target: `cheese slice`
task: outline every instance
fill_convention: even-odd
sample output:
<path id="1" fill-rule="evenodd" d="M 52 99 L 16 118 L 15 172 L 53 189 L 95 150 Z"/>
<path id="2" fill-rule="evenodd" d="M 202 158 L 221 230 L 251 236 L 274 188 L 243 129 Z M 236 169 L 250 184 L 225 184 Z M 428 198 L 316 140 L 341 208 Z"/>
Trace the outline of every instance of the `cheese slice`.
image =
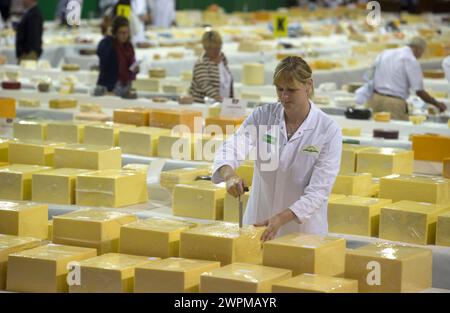
<path id="1" fill-rule="evenodd" d="M 89 172 L 89 170 L 66 168 L 60 168 L 52 170 L 35 173 L 32 176 L 32 199 L 33 201 L 68 205 L 75 204 L 75 193 L 76 179 L 78 175 Z"/>
<path id="2" fill-rule="evenodd" d="M 227 222 L 238 223 L 239 221 L 239 203 L 238 198 L 236 198 L 232 196 L 228 193 L 225 194 L 224 203 L 224 213 L 223 220 Z M 244 215 L 246 209 L 250 194 L 250 192 L 246 192 L 245 194 L 241 196 L 241 199 L 243 203 L 243 212 L 242 214 Z"/>
<path id="3" fill-rule="evenodd" d="M 170 132 L 170 130 L 166 129 L 150 127 L 138 127 L 119 131 L 119 145 L 121 148 L 123 153 L 127 154 L 131 154 L 143 156 L 157 156 L 158 148 L 158 140 L 160 135 L 168 135 Z"/>
<path id="4" fill-rule="evenodd" d="M 94 257 L 96 256 L 96 249 L 85 248 L 52 244 L 42 246 L 10 254 L 8 259 L 7 280 L 7 290 L 18 292 L 34 292 L 45 293 L 68 292 L 68 287 L 67 281 L 68 267 L 70 263 Z"/>
<path id="5" fill-rule="evenodd" d="M 320 274 L 332 276 L 339 276 L 343 275 L 345 266 L 345 255 L 346 241 L 342 238 L 320 235 L 313 235 L 295 233 L 286 235 L 264 243 L 263 250 L 263 265 L 287 269 L 292 270 L 293 275 L 298 275 L 303 273 Z"/>
<path id="6" fill-rule="evenodd" d="M 370 196 L 371 192 L 372 178 L 372 174 L 368 173 L 348 173 L 344 174 L 341 174 L 337 176 L 335 183 L 332 190 L 332 193 L 348 195 L 353 195 L 365 197 Z"/>
<path id="7" fill-rule="evenodd" d="M 450 212 L 446 212 L 439 215 L 438 216 L 436 232 L 436 245 L 445 246 L 450 247 Z"/>
<path id="8" fill-rule="evenodd" d="M 375 177 L 380 177 L 395 174 L 413 174 L 414 156 L 414 152 L 402 149 L 394 148 L 374 148 L 368 148 L 358 152 L 356 171 L 359 173 L 371 173 Z"/>
<path id="9" fill-rule="evenodd" d="M 292 274 L 290 270 L 259 265 L 240 263 L 235 263 L 216 269 L 214 269 L 202 274 L 200 280 L 200 293 L 269 293 L 272 289 L 272 285 L 284 280 L 291 278 Z"/>
<path id="10" fill-rule="evenodd" d="M 345 278 L 358 280 L 358 291 L 364 293 L 378 293 L 417 292 L 431 287 L 432 279 L 432 251 L 429 249 L 398 245 L 383 243 L 373 243 L 352 250 L 348 250 L 346 254 L 345 271 Z"/>
<path id="11" fill-rule="evenodd" d="M 437 205 L 429 203 L 409 201 L 404 200 L 386 206 L 381 209 L 379 230 L 380 230 L 379 238 L 402 242 L 425 245 L 435 243 L 437 217 L 439 214 L 450 210 L 450 202 L 446 205 Z"/>
<path id="12" fill-rule="evenodd" d="M 114 253 L 108 253 L 103 255 L 80 261 L 77 265 L 80 270 L 80 284 L 69 286 L 69 293 L 132 293 L 134 290 L 135 268 L 139 266 L 143 266 L 151 263 L 157 260 L 156 258 L 150 258 L 138 256 Z"/>
<path id="13" fill-rule="evenodd" d="M 202 273 L 207 272 L 220 267 L 220 263 L 212 261 L 198 260 L 171 257 L 166 259 L 157 261 L 144 265 L 136 267 L 135 272 L 135 288 L 134 292 L 139 293 L 191 293 L 199 291 L 200 277 Z"/>
<path id="14" fill-rule="evenodd" d="M 47 166 L 54 166 L 54 151 L 56 147 L 61 147 L 65 145 L 64 143 L 45 142 L 37 141 L 17 141 L 9 143 L 9 162 L 15 164 L 25 164 Z"/>
<path id="15" fill-rule="evenodd" d="M 358 282 L 357 280 L 341 278 L 323 275 L 305 273 L 298 276 L 273 284 L 272 289 L 272 293 L 358 293 Z"/>
<path id="16" fill-rule="evenodd" d="M 21 140 L 34 140 L 45 141 L 47 138 L 47 122 L 19 121 L 13 123 L 13 134 L 14 138 Z"/>
<path id="17" fill-rule="evenodd" d="M 14 253 L 33 248 L 38 246 L 41 242 L 39 239 L 30 237 L 23 237 L 8 235 L 0 234 L 0 290 L 6 290 L 6 277 L 7 271 L 8 255 Z"/>
<path id="18" fill-rule="evenodd" d="M 133 215 L 122 212 L 102 210 L 103 209 L 82 209 L 62 215 L 54 216 L 53 221 L 53 242 L 81 247 L 96 248 L 99 255 L 111 252 L 118 252 L 120 229 L 122 225 L 134 222 L 138 219 Z"/>
<path id="19" fill-rule="evenodd" d="M 176 185 L 174 189 L 172 210 L 175 216 L 180 216 L 194 218 L 200 218 L 214 220 L 223 220 L 223 213 L 224 199 L 226 191 L 224 186 L 215 185 L 209 181 L 200 180 L 188 183 Z"/>
<path id="20" fill-rule="evenodd" d="M 47 167 L 35 165 L 29 165 L 15 164 L 2 167 L 0 167 L 0 199 L 19 200 L 31 200 L 31 182 L 32 174 L 34 173 L 51 169 L 50 167 Z"/>
<path id="21" fill-rule="evenodd" d="M 121 150 L 119 147 L 99 146 L 80 144 L 71 144 L 64 147 L 55 148 L 55 167 L 60 168 L 75 168 L 96 170 L 111 169 L 121 169 Z"/>
<path id="22" fill-rule="evenodd" d="M 180 257 L 216 261 L 220 261 L 222 266 L 236 262 L 260 264 L 262 255 L 260 238 L 266 227 L 257 227 L 246 225 L 240 229 L 238 224 L 223 222 L 215 222 L 215 223 L 203 225 L 189 230 L 182 231 L 180 235 Z"/>

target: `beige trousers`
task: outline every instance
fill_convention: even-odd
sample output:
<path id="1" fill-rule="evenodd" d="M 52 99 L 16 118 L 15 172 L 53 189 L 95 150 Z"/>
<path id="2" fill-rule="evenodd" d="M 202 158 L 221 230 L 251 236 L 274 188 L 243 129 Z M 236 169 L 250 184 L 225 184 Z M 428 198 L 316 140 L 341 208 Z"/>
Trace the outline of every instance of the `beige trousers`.
<path id="1" fill-rule="evenodd" d="M 372 97 L 368 102 L 368 107 L 372 109 L 374 113 L 378 112 L 382 112 L 382 111 L 391 113 L 391 119 L 400 120 L 408 120 L 407 105 L 406 101 L 401 99 L 382 95 L 375 93 Z"/>

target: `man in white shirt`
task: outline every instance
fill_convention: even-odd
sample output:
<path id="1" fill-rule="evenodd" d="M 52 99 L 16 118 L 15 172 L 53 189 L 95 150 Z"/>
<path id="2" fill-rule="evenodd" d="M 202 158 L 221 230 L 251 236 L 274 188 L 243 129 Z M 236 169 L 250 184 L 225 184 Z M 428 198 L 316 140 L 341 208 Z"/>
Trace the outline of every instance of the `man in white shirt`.
<path id="1" fill-rule="evenodd" d="M 387 111 L 391 113 L 391 119 L 408 120 L 408 109 L 406 100 L 408 99 L 411 90 L 424 101 L 437 107 L 442 112 L 447 109 L 444 103 L 439 102 L 426 92 L 424 88 L 422 69 L 418 60 L 423 54 L 426 48 L 426 44 L 425 40 L 419 37 L 414 37 L 409 42 L 407 46 L 399 48 L 386 50 L 376 57 L 373 76 L 374 84 L 374 93 L 368 104 L 371 109 L 375 112 Z"/>
<path id="2" fill-rule="evenodd" d="M 445 74 L 446 79 L 450 84 L 450 55 L 443 60 L 442 66 Z"/>

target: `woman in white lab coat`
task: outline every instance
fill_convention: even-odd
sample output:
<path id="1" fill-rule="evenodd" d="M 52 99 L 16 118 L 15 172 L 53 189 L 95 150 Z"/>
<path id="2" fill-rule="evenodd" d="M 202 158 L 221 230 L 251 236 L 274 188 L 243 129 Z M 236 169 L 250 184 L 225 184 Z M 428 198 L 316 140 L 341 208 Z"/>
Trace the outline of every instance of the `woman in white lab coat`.
<path id="1" fill-rule="evenodd" d="M 307 63 L 300 57 L 290 56 L 281 61 L 276 68 L 273 78 L 279 102 L 258 107 L 249 115 L 236 133 L 228 139 L 215 155 L 212 182 L 217 183 L 225 181 L 227 192 L 236 197 L 244 193 L 245 182 L 234 172 L 240 163 L 250 155 L 256 151 L 255 166 L 252 187 L 243 222 L 268 227 L 261 237 L 263 242 L 278 236 L 294 232 L 313 233 L 328 233 L 327 214 L 327 200 L 339 170 L 342 146 L 342 134 L 338 124 L 316 107 L 310 99 L 313 93 L 312 71 Z"/>

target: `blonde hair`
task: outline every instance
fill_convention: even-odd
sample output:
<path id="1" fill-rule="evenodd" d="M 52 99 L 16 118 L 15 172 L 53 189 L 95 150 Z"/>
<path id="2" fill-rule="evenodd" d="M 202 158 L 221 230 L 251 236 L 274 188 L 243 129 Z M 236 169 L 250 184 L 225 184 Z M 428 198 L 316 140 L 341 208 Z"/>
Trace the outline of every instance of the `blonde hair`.
<path id="1" fill-rule="evenodd" d="M 425 51 L 427 46 L 427 42 L 422 37 L 416 36 L 409 40 L 407 45 L 413 48 L 417 48 L 421 50 L 421 51 Z"/>
<path id="2" fill-rule="evenodd" d="M 289 85 L 294 85 L 297 83 L 305 84 L 312 79 L 312 71 L 310 67 L 302 57 L 296 56 L 288 56 L 281 61 L 277 66 L 274 73 L 273 78 L 273 84 L 277 85 L 281 83 L 286 83 Z M 314 92 L 313 86 L 311 90 L 308 94 L 309 97 L 313 96 Z"/>
<path id="3" fill-rule="evenodd" d="M 221 36 L 217 31 L 211 30 L 205 32 L 202 37 L 202 43 L 203 47 L 205 50 L 209 48 L 216 48 L 221 46 L 222 44 L 222 40 Z"/>

